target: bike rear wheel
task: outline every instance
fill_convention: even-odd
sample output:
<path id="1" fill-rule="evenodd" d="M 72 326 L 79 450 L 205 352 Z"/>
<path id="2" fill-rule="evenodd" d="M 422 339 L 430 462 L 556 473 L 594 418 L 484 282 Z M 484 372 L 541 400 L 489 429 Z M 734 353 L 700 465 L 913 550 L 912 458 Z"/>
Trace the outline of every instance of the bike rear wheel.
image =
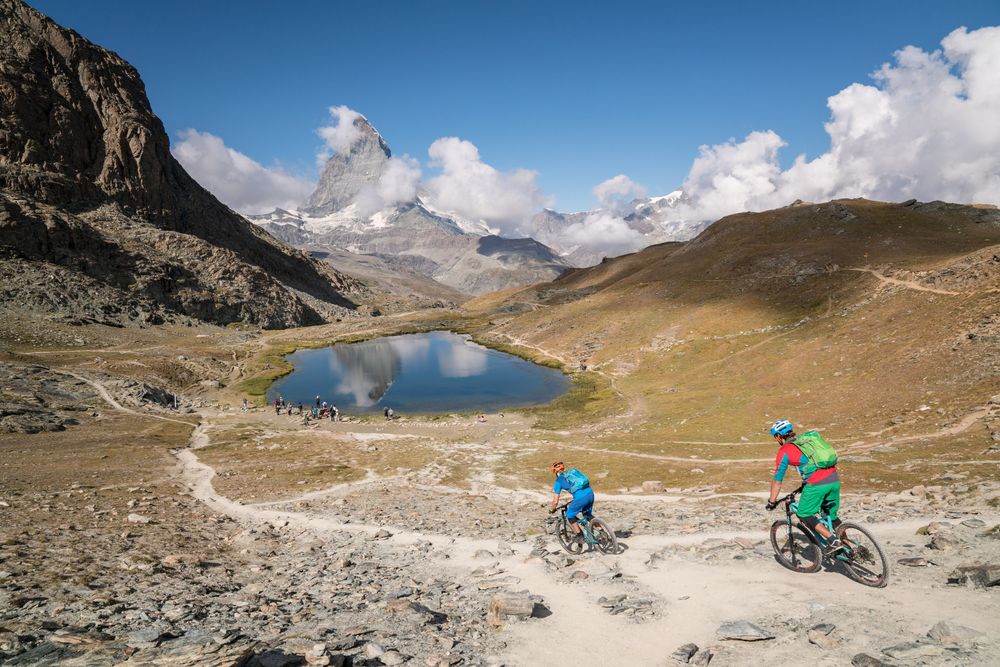
<path id="1" fill-rule="evenodd" d="M 606 554 L 618 554 L 618 544 L 613 530 L 604 522 L 600 518 L 595 518 L 590 521 L 590 529 L 597 543 L 597 549 Z"/>
<path id="2" fill-rule="evenodd" d="M 814 573 L 820 570 L 822 566 L 822 551 L 811 535 L 799 524 L 790 524 L 786 521 L 778 520 L 773 523 L 770 530 L 770 538 L 772 546 L 779 561 L 785 567 L 796 572 L 809 573 Z"/>
<path id="3" fill-rule="evenodd" d="M 843 564 L 851 577 L 856 581 L 870 587 L 881 588 L 887 585 L 890 573 L 888 562 L 880 546 L 873 536 L 867 530 L 856 524 L 846 522 L 841 524 L 837 531 L 838 537 L 849 549 L 834 556 L 833 560 Z"/>
<path id="4" fill-rule="evenodd" d="M 561 520 L 557 532 L 558 540 L 563 549 L 568 552 L 575 555 L 580 553 L 583 549 L 583 544 L 575 540 L 575 534 L 567 520 Z"/>

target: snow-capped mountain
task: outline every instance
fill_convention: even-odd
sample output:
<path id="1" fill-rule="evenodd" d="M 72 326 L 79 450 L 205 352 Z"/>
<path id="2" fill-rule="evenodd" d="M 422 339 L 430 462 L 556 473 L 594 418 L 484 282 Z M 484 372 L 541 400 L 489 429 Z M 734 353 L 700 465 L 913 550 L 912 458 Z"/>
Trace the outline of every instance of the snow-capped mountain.
<path id="1" fill-rule="evenodd" d="M 666 195 L 636 199 L 620 210 L 600 208 L 582 212 L 566 213 L 545 209 L 534 216 L 531 222 L 534 238 L 556 250 L 563 259 L 573 266 L 584 267 L 600 263 L 605 257 L 623 254 L 654 244 L 670 241 L 684 241 L 694 237 L 709 225 L 711 221 L 694 221 L 683 219 L 677 210 L 687 202 L 686 195 L 679 189 Z M 593 244 L 580 243 L 579 234 L 567 233 L 575 228 L 586 227 L 589 221 L 603 217 L 621 221 L 630 229 L 638 233 L 631 246 L 622 248 L 620 252 L 610 253 L 601 245 L 598 237 Z"/>
<path id="2" fill-rule="evenodd" d="M 301 210 L 276 210 L 268 214 L 245 217 L 282 241 L 317 254 L 345 251 L 378 258 L 383 264 L 401 271 L 419 274 L 466 294 L 474 295 L 553 279 L 570 266 L 547 246 L 531 238 L 513 239 L 493 235 L 485 224 L 433 209 L 421 196 L 413 201 L 389 206 L 373 213 L 360 210 L 357 199 L 366 187 L 376 184 L 390 163 L 391 153 L 386 142 L 364 117 L 358 117 L 353 123 L 360 135 L 348 149 L 329 158 L 315 191 Z"/>
<path id="3" fill-rule="evenodd" d="M 326 216 L 343 210 L 353 203 L 355 199 L 364 187 L 378 182 L 385 170 L 391 157 L 391 152 L 389 146 L 375 128 L 362 115 L 352 121 L 358 136 L 346 150 L 334 154 L 328 158 L 316 188 L 303 210 L 311 215 Z"/>

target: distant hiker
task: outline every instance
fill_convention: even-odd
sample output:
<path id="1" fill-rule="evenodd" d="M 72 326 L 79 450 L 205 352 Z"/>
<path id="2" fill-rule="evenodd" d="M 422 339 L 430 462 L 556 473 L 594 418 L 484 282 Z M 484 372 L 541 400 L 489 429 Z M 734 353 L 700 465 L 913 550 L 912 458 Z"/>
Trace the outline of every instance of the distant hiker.
<path id="1" fill-rule="evenodd" d="M 299 402 L 298 407 L 298 414 L 302 414 L 304 409 L 303 403 L 301 402 Z M 288 413 L 291 414 L 291 412 Z"/>
<path id="2" fill-rule="evenodd" d="M 313 407 L 312 412 L 313 418 L 318 418 L 319 414 L 319 408 L 317 407 Z"/>
<path id="3" fill-rule="evenodd" d="M 778 420 L 772 426 L 770 431 L 779 446 L 776 458 L 776 466 L 766 510 L 771 511 L 776 507 L 784 476 L 789 464 L 797 468 L 805 484 L 797 506 L 796 514 L 801 522 L 820 535 L 827 541 L 826 553 L 831 554 L 844 549 L 845 545 L 814 515 L 822 511 L 831 517 L 834 531 L 842 524 L 837 515 L 839 509 L 841 484 L 836 466 L 837 455 L 833 448 L 816 431 L 796 435 L 790 420 Z"/>
<path id="4" fill-rule="evenodd" d="M 275 414 L 278 415 L 280 414 L 280 408 L 278 399 L 275 399 L 274 402 Z"/>
<path id="5" fill-rule="evenodd" d="M 248 412 L 248 399 L 243 397 L 242 402 L 242 411 L 246 412 L 247 410 Z"/>
<path id="6" fill-rule="evenodd" d="M 336 405 L 332 404 L 330 408 L 330 415 L 331 421 L 339 421 L 339 411 Z"/>
<path id="7" fill-rule="evenodd" d="M 554 495 L 548 513 L 554 513 L 559 503 L 561 492 L 566 491 L 572 495 L 572 500 L 566 510 L 566 516 L 575 534 L 575 541 L 582 545 L 584 541 L 580 526 L 578 524 L 578 515 L 582 513 L 588 520 L 592 518 L 592 512 L 594 501 L 594 494 L 590 486 L 589 479 L 581 472 L 575 468 L 567 470 L 563 462 L 557 461 L 550 466 L 550 471 L 556 475 L 553 491 Z"/>
<path id="8" fill-rule="evenodd" d="M 384 417 L 387 419 L 389 419 L 390 415 L 390 411 L 388 406 L 387 405 L 384 409 Z"/>
<path id="9" fill-rule="evenodd" d="M 385 415 L 386 419 L 391 420 L 394 418 L 394 412 L 392 408 L 390 407 L 386 407 L 385 411 Z"/>
<path id="10" fill-rule="evenodd" d="M 318 394 L 315 398 L 315 406 L 318 407 L 320 406 L 321 402 L 321 398 Z"/>
<path id="11" fill-rule="evenodd" d="M 287 415 L 290 416 L 293 414 L 293 407 L 291 403 L 289 401 L 287 409 Z M 301 414 L 301 410 L 300 408 L 300 412 Z"/>

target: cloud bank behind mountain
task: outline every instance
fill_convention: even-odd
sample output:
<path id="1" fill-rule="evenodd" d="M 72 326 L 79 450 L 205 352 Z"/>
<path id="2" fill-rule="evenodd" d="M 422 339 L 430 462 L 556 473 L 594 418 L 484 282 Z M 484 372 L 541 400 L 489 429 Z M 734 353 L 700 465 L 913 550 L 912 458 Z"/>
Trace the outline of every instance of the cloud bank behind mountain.
<path id="1" fill-rule="evenodd" d="M 789 168 L 782 169 L 778 156 L 787 143 L 772 129 L 751 132 L 741 140 L 701 146 L 682 186 L 686 199 L 675 211 L 677 220 L 708 221 L 739 211 L 773 209 L 798 199 L 820 201 L 843 197 L 865 197 L 889 201 L 913 198 L 1000 204 L 1000 26 L 970 31 L 961 27 L 943 38 L 940 49 L 928 52 L 910 45 L 899 50 L 864 83 L 854 83 L 828 98 L 829 119 L 824 126 L 830 140 L 829 150 L 813 159 L 800 154 Z M 532 235 L 531 218 L 541 207 L 554 204 L 537 183 L 538 173 L 529 169 L 499 170 L 484 161 L 474 143 L 453 136 L 435 140 L 428 149 L 427 177 L 417 159 L 396 157 L 379 182 L 359 195 L 359 207 L 367 212 L 411 200 L 421 193 L 432 207 L 478 221 L 505 236 Z M 212 135 L 191 129 L 181 132 L 173 153 L 196 179 L 234 209 L 250 213 L 294 205 L 306 199 L 313 184 L 278 167 L 264 167 Z M 645 188 L 622 173 L 594 187 L 593 193 L 600 208 L 565 230 L 568 240 L 616 254 L 639 248 L 644 240 L 623 222 L 627 202 L 645 194 Z M 348 151 L 358 135 L 353 121 L 361 114 L 342 105 L 329 108 L 332 123 L 316 130 L 324 143 L 316 155 L 320 161 L 334 152 Z"/>

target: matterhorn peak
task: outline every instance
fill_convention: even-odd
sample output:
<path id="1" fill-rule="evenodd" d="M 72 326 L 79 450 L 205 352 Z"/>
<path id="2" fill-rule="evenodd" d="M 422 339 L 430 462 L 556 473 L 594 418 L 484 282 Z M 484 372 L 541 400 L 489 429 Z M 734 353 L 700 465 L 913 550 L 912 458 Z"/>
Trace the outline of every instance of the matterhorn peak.
<path id="1" fill-rule="evenodd" d="M 365 185 L 378 183 L 391 156 L 390 148 L 381 135 L 365 117 L 359 114 L 352 121 L 356 134 L 346 149 L 336 152 L 327 160 L 316 189 L 311 196 L 304 211 L 314 215 L 328 215 L 344 208 L 352 202 Z"/>

